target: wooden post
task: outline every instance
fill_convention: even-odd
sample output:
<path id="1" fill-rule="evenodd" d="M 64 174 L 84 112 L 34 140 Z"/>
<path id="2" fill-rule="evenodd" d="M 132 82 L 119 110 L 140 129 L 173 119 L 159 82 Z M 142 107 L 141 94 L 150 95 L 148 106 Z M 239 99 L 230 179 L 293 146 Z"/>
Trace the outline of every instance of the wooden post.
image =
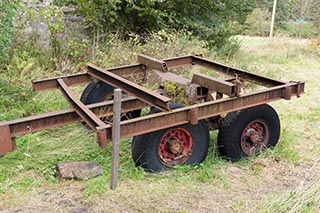
<path id="1" fill-rule="evenodd" d="M 270 28 L 270 32 L 269 37 L 271 38 L 273 36 L 273 32 L 274 26 L 275 16 L 276 10 L 277 0 L 274 0 L 273 9 L 272 14 L 272 18 Z"/>
<path id="2" fill-rule="evenodd" d="M 114 92 L 114 100 L 113 115 L 112 136 L 112 156 L 111 177 L 110 189 L 114 190 L 117 188 L 118 184 L 118 175 L 119 159 L 119 155 L 120 135 L 120 128 L 121 108 L 121 104 L 122 90 L 120 89 L 115 89 Z"/>

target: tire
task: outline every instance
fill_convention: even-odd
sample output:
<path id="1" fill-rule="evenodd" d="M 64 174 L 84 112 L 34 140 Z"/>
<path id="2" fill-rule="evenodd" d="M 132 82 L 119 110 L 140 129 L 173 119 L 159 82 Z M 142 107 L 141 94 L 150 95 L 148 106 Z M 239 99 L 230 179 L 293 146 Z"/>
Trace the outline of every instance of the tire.
<path id="1" fill-rule="evenodd" d="M 113 99 L 113 94 L 115 87 L 112 86 L 101 81 L 94 82 L 93 80 L 87 87 L 86 87 L 82 94 L 80 98 L 80 101 L 86 105 L 100 102 Z M 128 119 L 140 117 L 141 110 L 139 109 L 140 110 L 136 110 L 129 112 L 125 113 L 121 118 L 121 120 L 126 120 Z M 102 120 L 103 120 L 107 118 L 103 118 Z"/>
<path id="2" fill-rule="evenodd" d="M 209 143 L 209 131 L 206 121 L 199 121 L 197 125 L 187 124 L 177 126 L 133 137 L 132 148 L 132 156 L 136 166 L 138 166 L 149 172 L 158 172 L 163 171 L 176 165 L 183 165 L 181 164 L 191 165 L 200 163 L 204 161 L 207 155 Z M 174 104 L 169 106 L 172 109 L 181 107 L 181 104 Z M 154 108 L 149 114 L 153 114 L 162 111 Z"/>
<path id="3" fill-rule="evenodd" d="M 258 106 L 234 112 L 228 113 L 219 129 L 218 138 L 218 144 L 219 152 L 228 159 L 233 161 L 237 161 L 243 158 L 257 154 L 269 147 L 274 147 L 278 142 L 280 134 L 280 123 L 278 115 L 272 107 L 266 104 Z"/>
<path id="4" fill-rule="evenodd" d="M 101 102 L 105 100 L 111 100 L 112 98 L 113 92 L 115 88 L 112 86 L 101 81 L 97 81 L 97 82 L 92 81 L 85 89 L 82 94 L 80 98 L 80 101 L 86 105 Z"/>

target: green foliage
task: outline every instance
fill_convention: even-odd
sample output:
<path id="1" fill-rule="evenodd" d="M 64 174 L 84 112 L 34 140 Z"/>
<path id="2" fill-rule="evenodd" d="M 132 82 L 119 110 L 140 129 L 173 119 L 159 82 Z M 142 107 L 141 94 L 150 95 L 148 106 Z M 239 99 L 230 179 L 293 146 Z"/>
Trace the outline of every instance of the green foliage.
<path id="1" fill-rule="evenodd" d="M 276 31 L 289 36 L 296 37 L 311 37 L 319 34 L 320 28 L 319 30 L 320 16 L 319 17 L 320 9 L 320 1 L 316 0 L 287 0 L 285 1 L 277 1 L 275 27 Z M 245 34 L 251 35 L 266 36 L 268 32 L 270 25 L 271 13 L 273 6 L 273 0 L 256 0 L 256 9 L 248 16 L 247 21 L 245 26 L 246 28 Z"/>
<path id="2" fill-rule="evenodd" d="M 40 10 L 41 17 L 46 21 L 50 34 L 49 40 L 50 42 L 50 49 L 49 47 L 50 56 L 49 63 L 54 65 L 54 69 L 58 70 L 62 72 L 72 72 L 72 67 L 76 64 L 80 63 L 85 59 L 88 52 L 88 44 L 90 43 L 79 35 L 74 35 L 75 31 L 67 32 L 66 28 L 65 15 L 60 8 L 58 8 L 50 4 L 49 7 L 45 9 Z M 72 27 L 75 28 L 77 26 L 75 22 Z"/>
<path id="3" fill-rule="evenodd" d="M 298 164 L 299 162 L 303 157 L 298 154 L 300 153 L 291 146 L 295 143 L 297 143 L 296 138 L 300 138 L 299 137 L 298 135 L 293 135 L 295 134 L 291 132 L 286 128 L 282 128 L 281 133 L 282 136 L 280 140 L 278 145 L 275 148 L 274 153 L 273 150 L 268 150 L 270 151 L 265 153 L 268 155 L 269 153 L 271 157 L 272 156 L 277 159 L 285 160 L 289 161 L 293 164 Z"/>
<path id="4" fill-rule="evenodd" d="M 247 28 L 245 33 L 249 35 L 260 36 L 267 36 L 269 32 L 270 28 L 270 20 L 271 14 L 268 9 L 264 8 L 257 8 L 252 11 L 252 13 L 247 17 L 246 24 Z"/>
<path id="5" fill-rule="evenodd" d="M 7 74 L 7 78 L 11 80 L 12 81 L 16 80 L 21 81 L 27 81 L 31 78 L 35 78 L 42 75 L 41 72 L 42 71 L 38 65 L 37 58 L 31 57 L 30 58 L 29 54 L 25 51 L 17 53 L 16 54 L 12 56 L 10 63 L 6 66 L 6 70 L 9 70 L 5 73 Z"/>
<path id="6" fill-rule="evenodd" d="M 276 14 L 275 21 L 277 26 L 281 26 L 288 20 L 288 16 L 290 15 L 288 8 L 288 0 L 284 1 L 277 1 Z M 256 3 L 256 8 L 263 8 L 267 10 L 271 13 L 273 8 L 274 0 L 257 0 Z M 270 17 L 271 19 L 271 15 L 270 13 Z"/>
<path id="7" fill-rule="evenodd" d="M 7 50 L 11 45 L 13 40 L 14 26 L 14 22 L 13 24 L 16 15 L 17 7 L 19 6 L 20 2 L 19 0 L 15 0 L 11 1 L 1 1 L 0 4 L 0 67 L 1 69 L 3 64 L 8 58 Z"/>
<path id="8" fill-rule="evenodd" d="M 14 24 L 10 47 L 3 50 L 6 57 L 2 57 L 1 69 L 0 72 L 7 74 L 10 78 L 18 75 L 23 76 L 27 79 L 39 77 L 43 77 L 56 75 L 67 72 L 69 73 L 78 71 L 78 67 L 85 63 L 87 59 L 91 57 L 91 50 L 89 46 L 89 40 L 79 33 L 78 28 L 78 22 L 72 23 L 72 27 L 67 28 L 66 17 L 61 8 L 51 5 L 46 8 L 29 8 L 24 4 L 19 4 L 19 19 Z M 43 36 L 36 26 L 44 23 L 48 28 L 48 34 Z"/>
<path id="9" fill-rule="evenodd" d="M 165 90 L 169 96 L 172 100 L 173 103 L 181 103 L 185 105 L 189 104 L 188 103 L 188 100 L 186 98 L 186 93 L 185 88 L 181 87 L 178 83 L 174 82 L 165 82 L 165 86 L 164 84 Z"/>
<path id="10" fill-rule="evenodd" d="M 61 45 L 59 37 L 62 33 L 64 33 L 65 28 L 65 24 L 62 11 L 58 9 L 53 6 L 49 6 L 47 9 L 43 10 L 40 11 L 43 18 L 46 22 L 50 32 L 50 39 L 52 51 L 52 57 L 57 58 L 61 52 Z"/>
<path id="11" fill-rule="evenodd" d="M 318 25 L 318 27 L 312 23 L 310 22 L 302 22 L 288 21 L 285 25 L 285 29 L 284 27 L 285 32 L 291 36 L 301 38 L 309 38 L 315 35 L 319 34 L 320 27 Z"/>
<path id="12" fill-rule="evenodd" d="M 304 21 L 310 21 L 315 23 L 319 23 L 320 21 L 320 15 L 319 17 L 320 9 L 320 2 L 317 0 L 288 0 L 287 3 L 288 15 L 290 20 L 297 21 L 299 20 Z"/>
<path id="13" fill-rule="evenodd" d="M 25 116 L 30 114 L 26 112 L 28 111 L 24 105 L 34 98 L 30 88 L 25 87 L 20 81 L 9 82 L 5 80 L 0 80 L 0 120 L 9 120 L 15 118 L 17 118 L 17 115 Z M 14 109 L 9 112 L 7 112 L 7 109 Z M 9 84 L 11 83 L 12 85 Z"/>
<path id="14" fill-rule="evenodd" d="M 59 92 L 60 91 L 54 91 L 46 93 L 41 93 L 37 94 L 32 91 L 31 84 L 24 81 L 16 78 L 12 80 L 7 79 L 3 76 L 0 75 L 0 121 L 5 120 L 10 120 L 18 118 L 32 115 L 46 112 L 52 110 L 64 109 L 68 106 L 66 102 Z"/>
<path id="15" fill-rule="evenodd" d="M 103 39 L 110 32 L 117 32 L 122 38 L 127 39 L 135 35 L 139 35 L 142 43 L 148 34 L 163 30 L 167 31 L 178 30 L 186 30 L 206 41 L 209 48 L 218 49 L 228 42 L 228 38 L 238 32 L 235 23 L 243 23 L 248 13 L 253 9 L 254 0 L 247 1 L 233 0 L 224 1 L 218 0 L 214 1 L 210 0 L 190 1 L 181 0 L 173 1 L 154 0 L 148 1 L 128 0 L 122 1 L 116 0 L 110 1 L 70 0 L 66 2 L 62 1 L 55 1 L 59 5 L 74 5 L 78 8 L 77 12 L 85 19 L 85 23 L 96 43 Z"/>

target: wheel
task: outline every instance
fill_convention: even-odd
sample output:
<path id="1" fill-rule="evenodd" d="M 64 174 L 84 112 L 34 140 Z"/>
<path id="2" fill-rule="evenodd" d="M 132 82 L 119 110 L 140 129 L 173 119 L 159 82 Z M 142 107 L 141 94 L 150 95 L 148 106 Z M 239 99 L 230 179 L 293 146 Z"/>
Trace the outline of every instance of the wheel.
<path id="1" fill-rule="evenodd" d="M 278 142 L 280 134 L 280 123 L 279 118 L 275 110 L 270 106 L 266 104 L 258 106 L 234 112 L 228 113 L 223 122 L 219 130 L 218 137 L 218 144 L 219 152 L 224 156 L 233 161 L 236 161 L 259 153 L 266 148 L 275 146 Z"/>
<path id="2" fill-rule="evenodd" d="M 155 172 L 162 171 L 177 165 L 185 164 L 190 165 L 200 163 L 205 159 L 208 151 L 209 141 L 209 130 L 206 121 L 199 121 L 198 125 L 186 124 L 165 129 L 133 137 L 132 152 L 133 159 L 136 165 L 141 167 L 150 172 Z M 170 109 L 181 107 L 181 105 L 171 105 Z M 161 111 L 157 109 L 153 109 L 149 114 L 151 114 Z"/>
<path id="3" fill-rule="evenodd" d="M 114 89 L 116 89 L 114 87 L 101 81 L 97 81 L 97 82 L 92 81 L 85 89 L 82 94 L 80 98 L 81 101 L 85 104 L 91 104 L 100 102 L 106 100 L 110 100 L 114 97 L 112 97 Z"/>
<path id="4" fill-rule="evenodd" d="M 114 99 L 113 98 L 113 93 L 115 88 L 112 86 L 101 81 L 96 81 L 98 82 L 91 82 L 85 89 L 82 94 L 80 98 L 80 101 L 86 105 Z M 128 119 L 140 117 L 141 110 L 139 109 L 140 110 L 136 110 L 129 112 L 126 113 L 121 116 L 121 120 L 126 120 Z M 104 118 L 101 120 L 108 120 L 111 118 Z"/>

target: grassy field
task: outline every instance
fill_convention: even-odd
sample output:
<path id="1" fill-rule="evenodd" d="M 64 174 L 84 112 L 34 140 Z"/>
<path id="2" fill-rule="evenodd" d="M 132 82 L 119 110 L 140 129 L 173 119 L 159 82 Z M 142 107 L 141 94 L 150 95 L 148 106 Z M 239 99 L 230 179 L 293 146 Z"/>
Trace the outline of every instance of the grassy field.
<path id="1" fill-rule="evenodd" d="M 109 190 L 111 154 L 111 146 L 100 150 L 95 141 L 95 135 L 85 130 L 80 123 L 27 135 L 17 138 L 18 149 L 0 159 L 0 212 L 119 212 L 154 211 L 169 212 L 320 212 L 320 83 L 320 47 L 314 41 L 285 38 L 266 38 L 240 37 L 241 49 L 235 56 L 228 58 L 219 58 L 214 55 L 207 55 L 206 57 L 223 63 L 282 80 L 306 80 L 306 92 L 301 98 L 288 101 L 279 101 L 271 104 L 280 115 L 282 128 L 281 137 L 277 147 L 258 156 L 235 163 L 229 162 L 220 158 L 216 150 L 217 132 L 211 133 L 211 142 L 207 158 L 200 166 L 181 166 L 163 173 L 151 174 L 135 167 L 131 157 L 131 139 L 122 140 L 120 155 L 120 187 L 115 191 Z M 66 108 L 67 104 L 57 91 L 35 94 L 31 92 L 30 85 L 26 83 L 32 77 L 38 77 L 39 71 L 32 76 L 12 75 L 10 78 L 4 74 L 0 74 L 0 120 L 7 120 L 51 110 Z M 103 174 L 97 178 L 79 181 L 55 179 L 55 163 L 69 160 L 88 160 L 97 162 L 105 168 Z M 166 52 L 166 56 L 180 55 L 202 50 L 198 43 L 193 49 L 183 49 L 183 45 L 188 46 L 188 43 L 179 46 L 177 52 L 164 45 L 158 44 L 157 48 L 152 48 L 144 51 L 158 57 L 156 49 L 160 48 L 160 53 Z M 130 53 L 121 62 L 134 61 L 135 54 Z M 138 49 L 129 50 L 123 47 L 123 52 L 142 51 Z M 106 66 L 110 66 L 111 60 L 104 62 Z M 119 54 L 113 60 L 119 62 Z M 77 88 L 78 93 L 83 88 Z"/>

